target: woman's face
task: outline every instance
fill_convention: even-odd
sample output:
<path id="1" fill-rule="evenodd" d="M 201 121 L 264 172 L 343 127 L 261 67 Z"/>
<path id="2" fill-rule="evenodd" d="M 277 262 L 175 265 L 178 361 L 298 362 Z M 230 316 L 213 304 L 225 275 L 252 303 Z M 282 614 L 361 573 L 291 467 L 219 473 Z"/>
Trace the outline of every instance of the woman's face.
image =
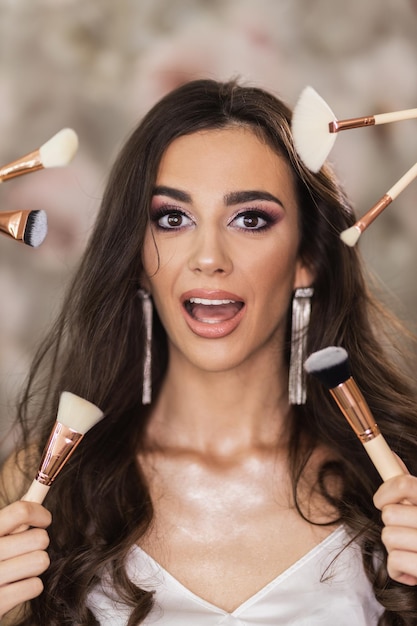
<path id="1" fill-rule="evenodd" d="M 143 259 L 145 274 L 143 282 L 151 292 L 161 320 L 167 332 L 171 358 L 184 358 L 198 367 L 212 371 L 222 371 L 232 368 L 266 350 L 273 350 L 275 360 L 282 352 L 288 309 L 293 288 L 311 285 L 311 275 L 298 258 L 299 234 L 296 196 L 290 168 L 285 161 L 248 129 L 239 127 L 204 131 L 181 137 L 172 142 L 161 160 L 151 207 L 151 220 L 146 234 Z"/>

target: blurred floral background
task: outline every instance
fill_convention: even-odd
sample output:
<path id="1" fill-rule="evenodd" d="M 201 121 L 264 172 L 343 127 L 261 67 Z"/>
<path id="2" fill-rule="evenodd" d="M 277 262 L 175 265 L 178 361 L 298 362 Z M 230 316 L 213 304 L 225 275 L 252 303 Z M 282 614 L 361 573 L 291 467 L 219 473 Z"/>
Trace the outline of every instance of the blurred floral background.
<path id="1" fill-rule="evenodd" d="M 0 210 L 46 209 L 49 226 L 46 241 L 35 249 L 0 236 L 0 458 L 4 457 L 13 445 L 12 419 L 16 400 L 36 345 L 46 333 L 59 308 L 63 292 L 76 267 L 92 227 L 109 168 L 123 142 L 142 115 L 164 93 L 183 82 L 197 77 L 240 78 L 245 82 L 272 90 L 293 108 L 302 89 L 309 83 L 323 96 L 339 119 L 417 107 L 417 0 L 248 0 L 33 0 L 0 0 L 0 165 L 5 164 L 37 148 L 65 126 L 76 129 L 81 147 L 69 167 L 42 171 L 1 184 Z M 349 131 L 339 135 L 330 157 L 351 198 L 358 215 L 366 212 L 417 160 L 417 119 L 393 124 Z M 416 321 L 417 285 L 415 278 L 417 255 L 417 181 L 410 185 L 361 238 L 359 245 L 371 272 L 377 276 L 391 305 L 413 329 Z"/>

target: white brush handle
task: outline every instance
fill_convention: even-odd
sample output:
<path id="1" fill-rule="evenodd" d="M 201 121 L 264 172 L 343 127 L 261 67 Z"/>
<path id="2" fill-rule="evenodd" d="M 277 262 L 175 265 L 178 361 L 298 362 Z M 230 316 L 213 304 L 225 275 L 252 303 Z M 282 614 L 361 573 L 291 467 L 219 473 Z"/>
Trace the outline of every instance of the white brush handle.
<path id="1" fill-rule="evenodd" d="M 383 436 L 380 434 L 368 441 L 362 443 L 365 449 L 384 482 L 385 481 L 396 476 L 403 475 L 405 472 L 398 460 L 388 445 Z"/>
<path id="2" fill-rule="evenodd" d="M 395 476 L 401 475 L 405 473 L 398 459 L 388 445 L 381 433 L 377 424 L 363 395 L 352 376 L 329 390 L 353 430 L 358 437 L 373 463 L 375 467 L 384 481 Z"/>
<path id="3" fill-rule="evenodd" d="M 50 486 L 45 485 L 39 482 L 35 479 L 33 481 L 25 495 L 20 499 L 24 501 L 34 502 L 42 504 L 50 488 Z"/>
<path id="4" fill-rule="evenodd" d="M 417 118 L 417 108 L 412 108 L 414 109 L 409 109 L 401 111 L 378 114 L 374 115 L 375 125 L 410 119 Z"/>
<path id="5" fill-rule="evenodd" d="M 387 191 L 387 195 L 394 199 L 417 177 L 417 162 L 391 187 L 391 189 Z"/>
<path id="6" fill-rule="evenodd" d="M 355 245 L 361 233 L 365 231 L 386 207 L 417 177 L 417 162 L 376 202 L 356 223 L 354 226 L 341 233 L 342 240 L 349 245 Z"/>

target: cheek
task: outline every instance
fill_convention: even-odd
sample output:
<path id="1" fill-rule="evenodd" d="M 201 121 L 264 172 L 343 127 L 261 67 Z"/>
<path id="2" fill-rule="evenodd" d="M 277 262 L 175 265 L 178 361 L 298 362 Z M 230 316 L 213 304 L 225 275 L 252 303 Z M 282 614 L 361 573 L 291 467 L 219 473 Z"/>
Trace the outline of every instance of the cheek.
<path id="1" fill-rule="evenodd" d="M 280 324 L 287 317 L 291 304 L 294 282 L 294 265 L 286 263 L 282 260 L 276 259 L 277 264 L 276 267 L 263 268 L 263 272 L 259 276 L 256 286 L 258 306 L 257 307 L 258 313 L 262 318 L 266 326 Z"/>
<path id="2" fill-rule="evenodd" d="M 178 269 L 186 265 L 187 259 L 185 253 L 187 249 L 184 245 L 180 245 L 178 239 L 174 236 L 168 239 L 161 237 L 158 240 L 158 233 L 154 236 L 150 228 L 145 237 L 142 258 L 143 265 L 145 273 L 149 278 L 162 272 L 173 275 L 178 272 Z"/>
<path id="3" fill-rule="evenodd" d="M 297 255 L 295 251 L 295 246 L 289 249 L 285 246 L 279 245 L 262 256 L 258 255 L 258 261 L 255 269 L 252 265 L 252 274 L 259 288 L 267 292 L 278 294 L 282 290 L 286 291 L 288 288 L 292 291 L 297 264 Z M 247 271 L 251 271 L 249 267 Z"/>

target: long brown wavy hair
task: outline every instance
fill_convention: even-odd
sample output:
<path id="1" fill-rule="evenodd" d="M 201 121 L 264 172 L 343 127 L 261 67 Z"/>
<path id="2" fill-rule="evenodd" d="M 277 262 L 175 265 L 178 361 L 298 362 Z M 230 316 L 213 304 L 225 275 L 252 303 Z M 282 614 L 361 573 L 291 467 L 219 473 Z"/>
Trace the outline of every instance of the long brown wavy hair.
<path id="1" fill-rule="evenodd" d="M 51 565 L 43 577 L 45 592 L 30 603 L 30 614 L 21 622 L 22 626 L 85 626 L 98 623 L 86 605 L 87 596 L 97 582 L 104 568 L 111 573 L 117 593 L 133 609 L 127 626 L 140 623 L 152 608 L 152 594 L 133 585 L 125 573 L 127 551 L 147 531 L 154 515 L 148 487 L 135 458 L 142 445 L 151 408 L 141 405 L 144 335 L 142 311 L 137 294 L 142 268 L 142 248 L 157 171 L 163 152 L 175 138 L 204 129 L 219 129 L 238 124 L 249 127 L 291 165 L 297 189 L 301 235 L 300 256 L 313 268 L 316 278 L 308 345 L 309 353 L 329 345 L 343 345 L 348 352 L 355 377 L 386 439 L 415 475 L 417 471 L 417 432 L 416 401 L 407 377 L 400 372 L 400 332 L 393 318 L 387 315 L 368 290 L 358 252 L 342 243 L 338 234 L 356 221 L 343 191 L 327 164 L 317 175 L 307 170 L 295 151 L 290 128 L 291 112 L 277 97 L 258 88 L 239 85 L 236 81 L 221 83 L 211 80 L 196 80 L 179 87 L 154 106 L 130 136 L 113 167 L 92 236 L 55 325 L 36 356 L 18 413 L 25 449 L 35 441 L 38 457 L 54 423 L 60 391 L 69 390 L 97 404 L 107 416 L 87 434 L 59 477 L 59 488 L 52 488 L 45 502 L 53 515 L 50 549 Z M 307 405 L 294 408 L 290 456 L 295 498 L 299 479 L 312 451 L 318 444 L 325 444 L 339 460 L 322 465 L 317 484 L 338 511 L 341 520 L 355 534 L 362 547 L 364 565 L 378 600 L 386 608 L 379 626 L 409 626 L 417 624 L 417 590 L 391 581 L 387 574 L 385 552 L 380 540 L 382 524 L 371 498 L 381 482 L 362 447 L 327 392 L 318 382 L 309 378 Z M 155 313 L 153 351 L 153 386 L 155 398 L 166 370 L 168 355 L 164 329 Z M 329 473 L 339 475 L 342 486 L 340 496 L 331 495 L 325 490 Z M 31 460 L 26 458 L 27 479 L 33 479 Z"/>

